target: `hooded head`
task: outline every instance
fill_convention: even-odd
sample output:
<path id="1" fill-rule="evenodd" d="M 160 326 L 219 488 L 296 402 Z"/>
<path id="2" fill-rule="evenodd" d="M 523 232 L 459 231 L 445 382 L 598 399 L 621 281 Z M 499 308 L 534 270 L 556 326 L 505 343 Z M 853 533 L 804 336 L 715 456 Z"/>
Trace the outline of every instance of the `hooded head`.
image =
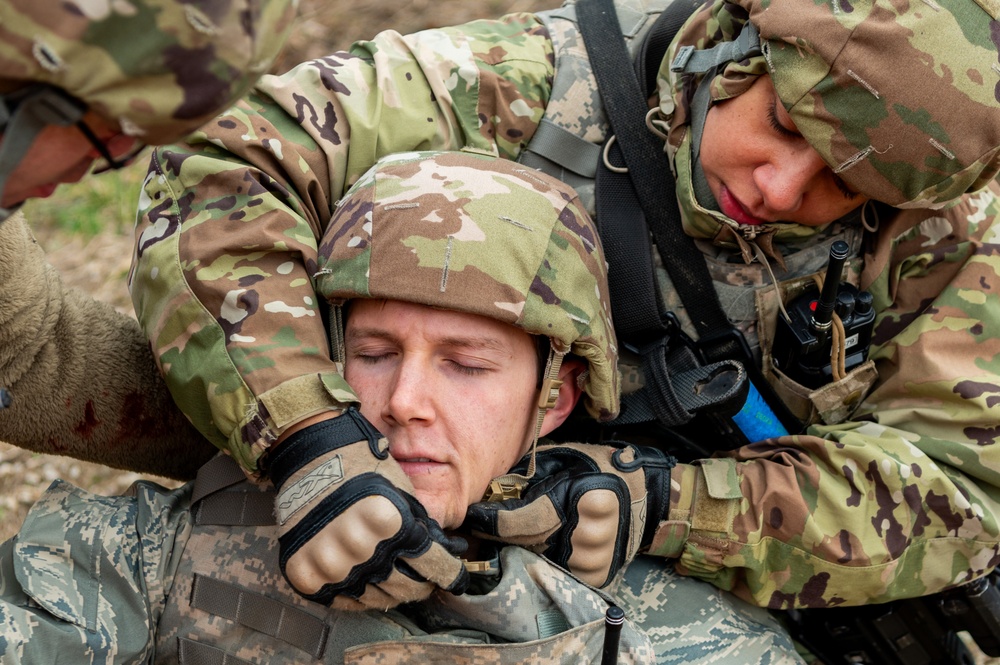
<path id="1" fill-rule="evenodd" d="M 761 75 L 770 75 L 778 97 L 799 132 L 833 172 L 854 192 L 896 207 L 938 207 L 985 186 L 1000 170 L 1000 73 L 994 16 L 976 0 L 929 0 L 902 4 L 879 0 L 850 0 L 846 2 L 801 2 L 797 0 L 740 0 L 708 3 L 692 15 L 673 42 L 659 74 L 660 112 L 669 129 L 667 147 L 675 164 L 683 212 L 689 224 L 701 229 L 727 221 L 704 193 L 697 165 L 700 125 L 711 106 L 744 93 Z"/>
<path id="2" fill-rule="evenodd" d="M 581 384 L 587 409 L 597 420 L 611 420 L 619 411 L 619 385 L 616 342 L 610 312 L 605 261 L 596 229 L 571 188 L 552 178 L 511 161 L 472 152 L 403 153 L 382 159 L 349 190 L 338 206 L 330 225 L 339 231 L 321 247 L 316 288 L 336 308 L 358 298 L 395 300 L 487 317 L 550 340 L 545 379 L 555 378 L 563 357 L 570 352 L 588 364 Z M 342 346 L 342 331 L 334 315 L 331 333 L 335 350 Z M 548 394 L 541 400 L 539 417 L 543 416 Z M 551 388 L 543 382 L 543 394 Z"/>
<path id="3" fill-rule="evenodd" d="M 136 146 L 168 143 L 189 134 L 243 95 L 270 66 L 291 26 L 296 0 L 125 0 L 121 2 L 84 2 L 80 0 L 11 0 L 0 3 L 0 190 L 38 135 L 47 125 L 77 126 L 88 111 L 97 114 L 105 125 L 135 139 Z"/>

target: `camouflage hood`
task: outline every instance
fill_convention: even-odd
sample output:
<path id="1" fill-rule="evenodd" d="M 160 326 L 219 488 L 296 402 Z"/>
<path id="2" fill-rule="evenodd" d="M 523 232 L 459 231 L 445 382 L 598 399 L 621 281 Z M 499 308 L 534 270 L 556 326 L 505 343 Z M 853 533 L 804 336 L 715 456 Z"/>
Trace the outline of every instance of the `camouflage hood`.
<path id="1" fill-rule="evenodd" d="M 617 414 L 620 400 L 616 342 L 610 313 L 605 260 L 595 227 L 571 188 L 543 174 L 513 162 L 476 152 L 406 153 L 384 158 L 363 176 L 342 199 L 329 226 L 339 230 L 321 247 L 315 290 L 337 306 L 354 298 L 392 299 L 485 316 L 550 339 L 554 349 L 571 352 L 583 358 L 590 366 L 583 383 L 588 411 L 598 419 L 609 420 Z"/>
<path id="2" fill-rule="evenodd" d="M 693 194 L 691 152 L 692 99 L 702 76 L 672 71 L 670 65 L 685 46 L 698 51 L 736 40 L 748 20 L 759 30 L 760 48 L 756 52 L 708 71 L 710 104 L 741 94 L 762 74 L 770 74 L 779 97 L 798 129 L 834 172 L 854 191 L 897 207 L 940 207 L 987 184 L 1000 170 L 1000 69 L 993 16 L 974 0 L 957 0 L 893 3 L 886 0 L 849 0 L 845 2 L 802 2 L 798 0 L 740 0 L 708 3 L 691 16 L 671 46 L 659 72 L 660 111 L 669 128 L 667 149 L 675 163 L 685 220 L 700 235 L 712 237 L 720 223 L 732 225 L 732 221 L 697 204 Z"/>
<path id="3" fill-rule="evenodd" d="M 91 3 L 78 0 L 6 0 L 0 4 L 0 93 L 6 94 L 38 83 L 63 90 L 129 134 L 148 144 L 169 143 L 193 131 L 244 94 L 271 63 L 290 28 L 295 6 L 294 0 L 131 0 Z"/>

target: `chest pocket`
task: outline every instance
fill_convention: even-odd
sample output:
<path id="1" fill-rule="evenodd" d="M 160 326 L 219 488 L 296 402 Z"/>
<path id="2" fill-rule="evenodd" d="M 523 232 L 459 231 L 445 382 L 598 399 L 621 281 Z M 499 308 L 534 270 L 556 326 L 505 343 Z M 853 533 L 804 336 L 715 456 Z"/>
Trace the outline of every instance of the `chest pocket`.
<path id="1" fill-rule="evenodd" d="M 788 270 L 778 277 L 779 283 L 776 289 L 770 272 L 758 262 L 748 265 L 704 241 L 696 241 L 704 253 L 720 302 L 730 321 L 743 333 L 765 376 L 790 411 L 805 424 L 835 424 L 848 419 L 874 385 L 877 375 L 873 362 L 867 360 L 840 379 L 814 389 L 806 387 L 790 378 L 775 367 L 773 360 L 777 321 L 781 313 L 779 304 L 789 302 L 808 288 L 815 285 L 815 278 L 824 276 L 832 244 L 838 240 L 846 241 L 850 249 L 844 280 L 854 286 L 858 284 L 862 262 L 860 251 L 863 230 L 858 226 L 841 226 L 836 224 L 814 238 L 808 246 L 783 252 Z M 658 253 L 654 253 L 655 266 L 666 308 L 676 313 L 686 331 L 694 336 L 695 331 L 680 299 L 659 259 Z"/>
<path id="2" fill-rule="evenodd" d="M 781 370 L 775 360 L 775 355 L 788 353 L 788 349 L 782 348 L 789 343 L 787 338 L 782 340 L 777 333 L 779 318 L 784 316 L 779 303 L 789 304 L 815 286 L 825 275 L 825 265 L 823 270 L 781 282 L 777 288 L 758 289 L 754 291 L 755 322 L 763 372 L 779 397 L 798 419 L 808 425 L 819 423 L 833 425 L 847 420 L 871 389 L 878 377 L 874 362 L 867 359 L 853 366 L 842 376 L 815 388 L 803 385 Z M 862 260 L 857 256 L 857 233 L 845 233 L 846 238 L 853 241 L 852 251 L 844 280 L 856 288 Z M 829 253 L 828 244 L 824 243 L 812 250 L 825 260 Z M 868 338 L 860 343 L 866 345 L 870 340 L 870 328 Z M 834 359 L 823 359 L 834 365 Z M 848 338 L 845 345 L 852 343 Z"/>
<path id="3" fill-rule="evenodd" d="M 836 424 L 847 420 L 870 391 L 878 377 L 874 362 L 867 359 L 853 367 L 841 377 L 814 388 L 803 385 L 779 369 L 773 356 L 785 350 L 775 348 L 779 316 L 783 316 L 779 307 L 779 301 L 789 303 L 816 283 L 816 277 L 824 277 L 819 273 L 781 282 L 778 288 L 755 290 L 754 300 L 757 317 L 756 321 L 762 368 L 767 379 L 779 397 L 796 417 L 805 424 Z M 855 258 L 847 272 L 847 281 L 856 286 L 861 260 Z M 778 340 L 778 344 L 788 344 L 787 340 Z"/>

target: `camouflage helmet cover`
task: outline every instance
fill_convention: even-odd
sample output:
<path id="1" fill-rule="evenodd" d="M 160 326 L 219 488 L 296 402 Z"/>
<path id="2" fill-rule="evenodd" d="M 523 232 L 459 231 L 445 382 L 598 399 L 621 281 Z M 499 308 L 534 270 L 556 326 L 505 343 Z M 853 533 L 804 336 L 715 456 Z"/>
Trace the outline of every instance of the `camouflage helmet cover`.
<path id="1" fill-rule="evenodd" d="M 601 421 L 615 417 L 620 406 L 616 340 L 611 319 L 605 260 L 596 229 L 571 188 L 543 174 L 513 162 L 488 155 L 464 152 L 405 153 L 383 158 L 352 187 L 338 205 L 319 253 L 319 268 L 315 290 L 336 305 L 357 298 L 392 299 L 485 316 L 550 339 L 554 348 L 581 356 L 590 366 L 583 379 L 587 410 Z"/>
<path id="2" fill-rule="evenodd" d="M 33 84 L 44 84 L 64 90 L 117 127 L 147 144 L 168 143 L 190 133 L 244 94 L 270 65 L 283 42 L 294 17 L 295 0 L 126 0 L 111 2 L 86 2 L 82 0 L 5 0 L 0 3 L 0 93 L 9 93 Z"/>
<path id="3" fill-rule="evenodd" d="M 999 5 L 985 0 L 929 0 L 899 3 L 886 0 L 836 0 L 830 3 L 795 0 L 739 0 L 710 3 L 695 13 L 682 28 L 661 71 L 661 108 L 670 118 L 670 143 L 675 151 L 684 135 L 691 80 L 666 71 L 670 60 L 681 45 L 690 44 L 699 49 L 736 38 L 747 18 L 759 29 L 764 56 L 729 64 L 716 73 L 711 96 L 714 102 L 742 93 L 761 74 L 770 73 L 779 97 L 801 133 L 840 177 L 854 190 L 897 207 L 937 207 L 984 186 L 1000 171 L 1000 71 L 995 14 Z"/>

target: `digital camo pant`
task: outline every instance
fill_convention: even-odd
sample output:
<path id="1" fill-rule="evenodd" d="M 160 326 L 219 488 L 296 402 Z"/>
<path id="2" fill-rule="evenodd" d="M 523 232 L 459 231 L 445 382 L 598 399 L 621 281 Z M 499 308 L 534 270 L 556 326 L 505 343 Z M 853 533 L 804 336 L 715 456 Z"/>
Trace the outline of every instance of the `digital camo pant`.
<path id="1" fill-rule="evenodd" d="M 805 662 L 797 653 L 791 637 L 776 619 L 765 609 L 753 606 L 703 581 L 676 574 L 670 564 L 659 558 L 640 556 L 627 569 L 617 591 L 623 610 L 650 638 L 660 664 L 713 665 L 773 665 L 800 664 Z"/>

